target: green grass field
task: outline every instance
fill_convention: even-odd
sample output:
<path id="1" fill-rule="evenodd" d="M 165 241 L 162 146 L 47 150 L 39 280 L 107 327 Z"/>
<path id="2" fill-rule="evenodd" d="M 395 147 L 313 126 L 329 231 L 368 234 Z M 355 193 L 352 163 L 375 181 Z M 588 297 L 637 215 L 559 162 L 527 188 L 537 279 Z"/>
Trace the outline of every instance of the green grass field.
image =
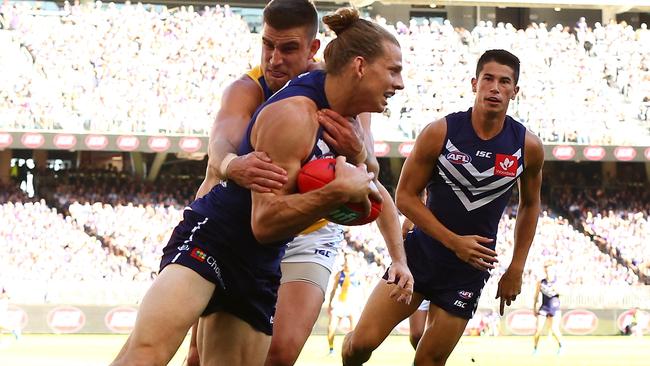
<path id="1" fill-rule="evenodd" d="M 639 338 L 627 337 L 567 337 L 562 354 L 557 356 L 555 342 L 543 336 L 540 342 L 540 349 L 536 355 L 532 355 L 531 337 L 464 337 L 461 341 L 447 364 L 451 366 L 560 366 L 650 366 L 650 337 Z M 26 335 L 16 342 L 8 335 L 4 334 L 0 346 L 0 366 L 84 366 L 107 365 L 120 348 L 127 336 L 117 335 Z M 376 351 L 367 365 L 386 366 L 411 366 L 413 354 L 406 336 L 392 336 Z M 339 356 L 327 356 L 327 343 L 324 336 L 311 336 L 297 364 L 303 366 L 341 365 Z M 174 366 L 181 365 L 183 358 L 180 351 L 170 364 Z M 339 336 L 337 340 L 337 353 L 340 349 L 340 343 L 343 337 Z M 181 350 L 186 351 L 186 343 Z"/>

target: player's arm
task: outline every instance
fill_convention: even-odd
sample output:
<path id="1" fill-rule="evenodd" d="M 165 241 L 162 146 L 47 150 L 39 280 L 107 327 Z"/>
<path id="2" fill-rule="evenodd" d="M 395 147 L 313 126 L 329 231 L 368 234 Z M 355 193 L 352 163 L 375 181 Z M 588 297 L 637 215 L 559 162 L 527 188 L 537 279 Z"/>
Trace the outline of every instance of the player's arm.
<path id="1" fill-rule="evenodd" d="M 231 179 L 241 186 L 255 190 L 268 191 L 272 188 L 277 188 L 286 182 L 285 172 L 277 166 L 273 165 L 266 154 L 258 152 L 239 157 L 236 154 L 237 148 L 244 136 L 249 122 L 256 109 L 263 101 L 263 95 L 261 90 L 255 82 L 247 76 L 243 76 L 226 88 L 222 96 L 221 105 L 211 129 L 208 148 L 208 165 L 206 171 L 206 176 L 197 193 L 197 198 L 206 194 L 217 184 L 222 180 Z"/>
<path id="2" fill-rule="evenodd" d="M 319 122 L 324 130 L 323 135 L 327 143 L 339 152 L 343 152 L 348 158 L 357 162 L 365 162 L 368 171 L 375 174 L 375 183 L 383 199 L 383 208 L 377 220 L 378 227 L 386 243 L 392 262 L 388 276 L 388 282 L 398 285 L 390 295 L 398 301 L 409 303 L 412 295 L 413 279 L 407 266 L 397 209 L 390 194 L 378 180 L 379 170 L 379 165 L 374 153 L 374 141 L 371 130 L 371 113 L 362 113 L 355 120 L 350 120 L 329 109 L 324 109 L 319 112 Z"/>
<path id="3" fill-rule="evenodd" d="M 265 151 L 274 162 L 288 173 L 288 183 L 281 188 L 268 193 L 252 192 L 252 227 L 255 237 L 262 243 L 269 243 L 290 237 L 298 233 L 343 204 L 349 202 L 363 202 L 368 208 L 370 204 L 368 194 L 380 195 L 369 186 L 374 175 L 366 172 L 365 164 L 357 167 L 345 163 L 345 158 L 337 157 L 336 178 L 322 188 L 302 194 L 296 194 L 296 179 L 303 161 L 307 158 L 312 150 L 318 128 L 313 102 L 305 98 L 295 97 L 268 105 L 258 116 L 251 137 L 251 141 L 256 151 Z"/>
<path id="4" fill-rule="evenodd" d="M 413 291 L 413 285 L 414 279 L 407 265 L 407 262 L 397 208 L 392 198 L 389 193 L 379 181 L 379 164 L 374 152 L 374 140 L 371 130 L 371 118 L 369 113 L 363 113 L 359 118 L 364 134 L 364 141 L 366 153 L 366 164 L 369 171 L 375 173 L 375 182 L 383 198 L 383 209 L 376 221 L 381 234 L 385 241 L 392 262 L 388 272 L 387 283 L 396 283 L 397 285 L 390 294 L 391 298 L 395 298 L 399 302 L 410 303 Z"/>
<path id="5" fill-rule="evenodd" d="M 426 206 L 422 201 L 420 195 L 424 190 L 433 173 L 446 136 L 446 120 L 443 118 L 432 123 L 425 127 L 418 137 L 411 153 L 406 160 L 401 173 L 396 193 L 396 201 L 397 207 L 404 215 L 429 236 L 437 240 L 452 251 L 463 261 L 480 270 L 486 270 L 494 268 L 493 262 L 497 262 L 496 252 L 483 245 L 489 243 L 493 240 L 476 235 L 459 236 L 444 226 Z"/>
<path id="6" fill-rule="evenodd" d="M 542 142 L 539 138 L 528 131 L 525 140 L 524 154 L 525 160 L 525 168 L 518 182 L 519 190 L 519 203 L 514 234 L 514 249 L 511 263 L 499 282 L 496 298 L 501 298 L 500 312 L 503 316 L 504 303 L 509 306 L 521 291 L 522 277 L 524 267 L 535 233 L 540 212 L 541 200 L 542 169 L 544 160 L 544 154 Z"/>

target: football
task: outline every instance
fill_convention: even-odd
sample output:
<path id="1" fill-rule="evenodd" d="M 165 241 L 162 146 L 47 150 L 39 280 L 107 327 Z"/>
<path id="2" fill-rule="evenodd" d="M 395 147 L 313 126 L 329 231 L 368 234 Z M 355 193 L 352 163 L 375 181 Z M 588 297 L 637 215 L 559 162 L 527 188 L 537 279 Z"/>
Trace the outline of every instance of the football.
<path id="1" fill-rule="evenodd" d="M 300 193 L 305 193 L 322 187 L 335 179 L 336 158 L 324 158 L 311 161 L 304 165 L 299 172 L 297 184 Z M 382 203 L 371 199 L 371 210 L 368 216 L 364 217 L 362 204 L 350 202 L 341 206 L 328 215 L 326 219 L 331 222 L 348 226 L 354 226 L 367 224 L 375 220 L 381 212 L 382 208 Z"/>

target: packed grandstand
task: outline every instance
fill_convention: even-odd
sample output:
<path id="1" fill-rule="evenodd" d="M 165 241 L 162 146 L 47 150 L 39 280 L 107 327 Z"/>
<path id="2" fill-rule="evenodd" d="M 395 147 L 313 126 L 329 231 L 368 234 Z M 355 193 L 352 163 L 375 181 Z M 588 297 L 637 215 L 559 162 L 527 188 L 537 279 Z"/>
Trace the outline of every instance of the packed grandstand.
<path id="1" fill-rule="evenodd" d="M 119 6 L 98 2 L 92 6 L 69 5 L 44 13 L 36 3 L 4 3 L 0 9 L 0 70 L 12 70 L 0 73 L 0 131 L 40 131 L 207 135 L 225 86 L 259 61 L 258 36 L 229 6 L 169 9 L 138 4 Z M 373 116 L 374 138 L 389 141 L 412 140 L 428 122 L 471 105 L 473 95 L 468 88 L 477 56 L 489 48 L 509 48 L 522 59 L 521 93 L 511 105 L 510 113 L 548 143 L 650 145 L 650 32 L 644 24 L 636 30 L 623 22 L 596 23 L 586 29 L 538 22 L 519 30 L 509 24 L 481 22 L 473 29 L 456 28 L 448 22 L 389 24 L 381 18 L 375 19 L 396 34 L 404 50 L 405 90 L 391 99 L 384 114 Z M 136 304 L 157 273 L 161 251 L 202 180 L 203 168 L 180 173 L 162 171 L 155 182 L 145 181 L 112 167 L 74 167 L 62 170 L 28 170 L 16 161 L 12 181 L 0 185 L 0 284 L 10 290 L 13 302 L 20 304 Z M 564 304 L 584 304 L 584 294 L 606 286 L 625 296 L 650 283 L 650 171 L 641 163 L 619 167 L 618 178 L 588 171 L 578 163 L 566 162 L 545 175 L 542 213 L 524 277 L 524 292 L 530 292 L 518 307 L 530 307 L 534 285 L 540 278 L 544 262 L 560 263 L 559 277 L 578 294 Z M 347 228 L 345 251 L 359 254 L 358 265 L 370 289 L 391 262 L 376 225 Z M 516 207 L 512 205 L 500 221 L 498 248 L 499 258 L 511 257 Z M 587 306 L 605 307 L 609 305 L 588 294 Z M 394 187 L 398 177 L 382 174 L 387 186 Z M 493 274 L 502 273 L 509 263 L 502 259 Z M 497 283 L 490 281 L 485 291 L 494 295 Z M 319 35 L 325 43 L 331 38 L 325 30 Z M 33 176 L 30 194 L 27 188 L 27 174 Z M 490 309 L 495 303 L 486 298 L 482 306 Z"/>

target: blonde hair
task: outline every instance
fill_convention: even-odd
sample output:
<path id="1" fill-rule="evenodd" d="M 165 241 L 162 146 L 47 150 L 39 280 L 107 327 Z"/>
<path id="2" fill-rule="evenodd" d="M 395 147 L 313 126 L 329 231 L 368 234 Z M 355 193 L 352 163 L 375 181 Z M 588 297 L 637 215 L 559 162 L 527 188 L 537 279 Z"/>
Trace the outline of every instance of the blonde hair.
<path id="1" fill-rule="evenodd" d="M 397 39 L 390 33 L 379 25 L 360 18 L 359 13 L 355 8 L 339 8 L 334 14 L 324 16 L 322 20 L 330 29 L 336 33 L 337 37 L 328 44 L 324 52 L 324 57 L 326 65 L 326 71 L 331 74 L 335 75 L 340 73 L 348 62 L 359 55 L 369 62 L 384 54 L 384 47 L 383 42 L 388 41 L 399 46 Z"/>

